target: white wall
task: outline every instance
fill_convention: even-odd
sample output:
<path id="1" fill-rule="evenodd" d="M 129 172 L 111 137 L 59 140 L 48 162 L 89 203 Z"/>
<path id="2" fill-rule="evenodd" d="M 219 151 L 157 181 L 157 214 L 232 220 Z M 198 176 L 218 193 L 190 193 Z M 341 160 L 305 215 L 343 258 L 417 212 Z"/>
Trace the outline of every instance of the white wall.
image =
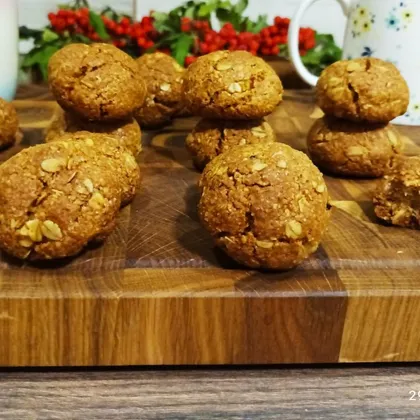
<path id="1" fill-rule="evenodd" d="M 314 27 L 317 31 L 328 33 L 333 33 L 337 42 L 341 44 L 344 32 L 345 19 L 336 0 L 318 0 L 308 11 L 302 24 Z M 17 0 L 19 7 L 19 15 L 20 25 L 24 24 L 31 27 L 41 27 L 47 23 L 47 13 L 55 10 L 55 5 L 67 1 L 45 0 Z M 250 16 L 255 16 L 259 14 L 267 14 L 271 20 L 276 15 L 292 17 L 297 6 L 300 0 L 249 0 L 249 6 L 246 13 Z M 148 13 L 151 9 L 165 11 L 180 4 L 184 0 L 137 0 L 137 16 L 142 16 Z M 90 4 L 94 7 L 102 8 L 106 5 L 113 5 L 114 8 L 130 13 L 133 9 L 133 3 L 135 0 L 91 0 Z"/>

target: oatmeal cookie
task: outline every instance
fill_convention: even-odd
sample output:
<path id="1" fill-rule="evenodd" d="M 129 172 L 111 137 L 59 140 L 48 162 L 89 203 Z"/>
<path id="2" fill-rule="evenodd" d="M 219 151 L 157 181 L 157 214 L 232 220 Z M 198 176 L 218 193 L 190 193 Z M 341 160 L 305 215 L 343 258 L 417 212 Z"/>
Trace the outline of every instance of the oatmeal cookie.
<path id="1" fill-rule="evenodd" d="M 314 163 L 325 172 L 348 176 L 361 177 L 382 177 L 390 167 L 392 160 L 403 150 L 403 141 L 397 129 L 390 124 L 384 125 L 375 125 L 351 122 L 331 117 L 323 117 L 315 122 L 308 134 L 307 141 L 308 151 Z"/>
<path id="2" fill-rule="evenodd" d="M 182 77 L 186 70 L 181 66 L 169 55 L 159 52 L 146 54 L 137 59 L 139 73 L 146 83 L 147 89 L 146 99 L 142 106 L 136 110 L 135 117 L 141 126 L 152 128 L 168 123 L 171 119 L 182 107 Z"/>
<path id="3" fill-rule="evenodd" d="M 291 269 L 316 250 L 329 220 L 328 192 L 322 175 L 305 154 L 280 143 L 263 143 L 236 147 L 214 158 L 206 167 L 199 182 L 202 193 L 198 209 L 201 222 L 214 238 L 217 245 L 238 262 L 252 268 L 277 269 Z"/>
<path id="4" fill-rule="evenodd" d="M 86 121 L 79 118 L 73 114 L 66 112 L 61 108 L 57 108 L 50 123 L 45 132 L 45 142 L 55 141 L 59 137 L 66 133 L 74 133 L 80 131 L 86 131 L 94 133 L 102 133 L 116 137 L 125 148 L 136 156 L 142 151 L 141 136 L 141 131 L 137 121 L 133 118 L 126 120 L 122 120 L 115 122 L 109 122 L 103 123 Z"/>
<path id="5" fill-rule="evenodd" d="M 229 150 L 236 145 L 275 142 L 276 136 L 271 126 L 264 120 L 237 121 L 229 120 L 219 120 L 201 119 L 194 129 L 188 136 L 186 140 L 186 146 L 192 157 L 196 167 L 201 170 L 216 156 Z"/>
<path id="6" fill-rule="evenodd" d="M 48 79 L 51 90 L 57 101 L 65 110 L 73 112 L 83 119 L 94 120 L 108 120 L 129 118 L 135 109 L 143 104 L 146 91 L 146 86 L 140 75 L 135 60 L 125 53 L 112 45 L 99 43 L 89 45 L 76 43 L 63 47 L 51 57 L 48 67 Z"/>
<path id="7" fill-rule="evenodd" d="M 107 232 L 114 222 L 120 206 L 121 196 L 120 188 L 115 181 L 114 171 L 108 171 L 105 156 L 98 154 L 87 159 L 85 155 L 90 153 L 85 144 L 65 141 L 39 145 L 23 150 L 0 166 L 0 247 L 8 253 L 22 259 L 50 259 L 61 258 L 77 254 L 90 242 L 95 240 Z"/>
<path id="8" fill-rule="evenodd" d="M 57 141 L 82 143 L 86 154 L 87 159 L 91 159 L 98 155 L 105 157 L 107 169 L 112 172 L 121 190 L 122 197 L 121 200 L 123 206 L 132 201 L 140 184 L 140 169 L 133 155 L 124 148 L 118 140 L 114 136 L 110 136 L 106 134 L 92 133 L 83 131 L 72 133 L 67 133 L 58 138 Z"/>
<path id="9" fill-rule="evenodd" d="M 245 51 L 217 51 L 198 58 L 193 64 L 188 67 L 183 84 L 184 100 L 188 107 L 194 114 L 209 118 L 234 119 L 258 119 L 270 114 L 282 100 L 283 87 L 279 78 L 273 69 L 264 60 Z"/>
<path id="10" fill-rule="evenodd" d="M 368 57 L 351 60 L 344 60 L 333 63 L 322 72 L 316 87 L 317 101 L 318 105 L 326 114 L 355 121 L 365 121 L 373 123 L 386 123 L 405 113 L 409 102 L 409 90 L 406 82 L 396 67 L 391 63 L 375 58 Z"/>
<path id="11" fill-rule="evenodd" d="M 1 98 L 0 99 L 0 149 L 7 147 L 14 144 L 18 136 L 20 135 L 18 117 L 14 106 L 10 103 Z"/>
<path id="12" fill-rule="evenodd" d="M 401 156 L 394 161 L 390 171 L 379 184 L 373 199 L 374 206 L 377 217 L 391 224 L 404 227 L 420 229 L 420 156 L 406 157 Z"/>

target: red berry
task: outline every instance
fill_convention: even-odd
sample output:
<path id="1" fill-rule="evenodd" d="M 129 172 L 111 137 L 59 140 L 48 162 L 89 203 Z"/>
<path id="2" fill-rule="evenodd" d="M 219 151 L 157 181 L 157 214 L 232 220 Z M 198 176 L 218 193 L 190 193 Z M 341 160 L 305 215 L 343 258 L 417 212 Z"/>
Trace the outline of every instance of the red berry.
<path id="1" fill-rule="evenodd" d="M 205 30 L 206 30 L 210 29 L 210 25 L 208 21 L 203 21 L 202 24 L 202 29 Z"/>
<path id="2" fill-rule="evenodd" d="M 238 40 L 236 38 L 232 38 L 234 39 L 229 40 L 229 44 L 232 48 L 236 48 L 238 44 Z"/>
<path id="3" fill-rule="evenodd" d="M 278 55 L 280 50 L 279 51 L 279 47 L 278 45 L 274 45 L 271 49 L 271 50 L 272 55 Z"/>
<path id="4" fill-rule="evenodd" d="M 184 32 L 190 32 L 191 28 L 191 27 L 190 23 L 182 23 L 181 26 L 181 31 Z"/>
<path id="5" fill-rule="evenodd" d="M 276 26 L 281 26 L 282 24 L 283 19 L 281 17 L 277 16 L 274 18 L 274 22 Z"/>
<path id="6" fill-rule="evenodd" d="M 50 21 L 50 22 L 56 18 L 56 15 L 53 13 L 48 13 L 48 18 Z"/>
<path id="7" fill-rule="evenodd" d="M 273 46 L 273 39 L 269 38 L 266 38 L 264 42 L 266 46 L 270 47 Z"/>
<path id="8" fill-rule="evenodd" d="M 214 37 L 212 33 L 207 33 L 204 38 L 204 39 L 206 43 L 210 43 L 213 42 Z"/>
<path id="9" fill-rule="evenodd" d="M 149 49 L 151 48 L 155 45 L 154 42 L 149 40 L 150 41 L 146 41 L 145 45 L 145 49 Z"/>
<path id="10" fill-rule="evenodd" d="M 128 27 L 130 24 L 131 23 L 129 18 L 127 17 L 123 17 L 121 20 L 120 24 L 125 27 Z"/>
<path id="11" fill-rule="evenodd" d="M 278 34 L 278 28 L 275 26 L 270 26 L 269 29 L 271 35 L 275 35 Z"/>
<path id="12" fill-rule="evenodd" d="M 79 25 L 84 28 L 86 28 L 89 24 L 89 20 L 88 18 L 84 16 L 85 17 L 80 18 L 79 21 Z"/>
<path id="13" fill-rule="evenodd" d="M 266 56 L 270 55 L 271 51 L 271 49 L 267 47 L 263 47 L 261 50 L 262 54 L 265 56 Z"/>
<path id="14" fill-rule="evenodd" d="M 76 11 L 75 14 L 75 15 L 78 20 L 83 17 L 83 14 L 80 9 Z"/>
<path id="15" fill-rule="evenodd" d="M 193 25 L 197 30 L 202 28 L 202 22 L 200 21 L 194 21 Z"/>
<path id="16" fill-rule="evenodd" d="M 100 40 L 100 36 L 95 32 L 91 35 L 91 39 L 94 41 L 98 41 Z"/>
<path id="17" fill-rule="evenodd" d="M 182 17 L 181 19 L 181 23 L 190 23 L 191 21 L 191 19 L 187 17 Z"/>
<path id="18" fill-rule="evenodd" d="M 67 17 L 67 10 L 61 9 L 59 11 L 58 9 L 57 15 L 58 17 L 63 18 Z"/>
<path id="19" fill-rule="evenodd" d="M 192 64 L 192 63 L 196 61 L 197 58 L 193 56 L 187 56 L 185 59 L 185 66 L 187 67 Z"/>
<path id="20" fill-rule="evenodd" d="M 115 28 L 115 33 L 118 35 L 122 35 L 124 31 L 124 29 L 120 26 L 117 25 L 116 30 Z"/>
<path id="21" fill-rule="evenodd" d="M 272 40 L 275 46 L 276 45 L 277 45 L 281 43 L 280 40 L 281 42 L 282 37 L 279 35 L 277 35 L 273 37 Z"/>
<path id="22" fill-rule="evenodd" d="M 268 28 L 263 28 L 261 31 L 261 36 L 266 37 L 264 38 L 268 38 L 270 36 L 270 32 Z"/>
<path id="23" fill-rule="evenodd" d="M 86 8 L 81 8 L 80 11 L 82 15 L 86 17 L 87 16 L 89 15 L 89 9 L 85 7 Z"/>
<path id="24" fill-rule="evenodd" d="M 307 50 L 309 50 L 315 47 L 316 43 L 315 44 L 315 39 L 307 39 L 304 43 L 304 48 Z"/>
<path id="25" fill-rule="evenodd" d="M 67 25 L 69 26 L 73 26 L 76 22 L 75 18 L 73 17 L 68 17 L 67 20 Z"/>
<path id="26" fill-rule="evenodd" d="M 200 52 L 203 54 L 207 54 L 209 52 L 209 48 L 208 46 L 205 42 L 201 42 L 199 48 L 200 48 Z"/>
<path id="27" fill-rule="evenodd" d="M 287 44 L 288 40 L 287 38 L 287 34 L 285 35 L 280 36 L 280 42 L 277 44 Z"/>
<path id="28" fill-rule="evenodd" d="M 252 39 L 249 43 L 250 50 L 256 50 L 254 51 L 258 50 L 259 46 L 259 43 L 257 41 L 253 40 Z"/>
<path id="29" fill-rule="evenodd" d="M 233 24 L 229 22 L 227 24 L 226 22 L 223 26 L 223 28 L 227 28 L 226 29 L 230 30 L 234 29 Z"/>
<path id="30" fill-rule="evenodd" d="M 138 46 L 143 48 L 143 46 L 144 48 L 146 44 L 146 40 L 143 38 L 138 38 L 137 40 L 137 44 Z"/>
<path id="31" fill-rule="evenodd" d="M 240 44 L 237 48 L 237 50 L 242 50 L 246 51 L 248 49 L 247 45 L 243 44 Z"/>

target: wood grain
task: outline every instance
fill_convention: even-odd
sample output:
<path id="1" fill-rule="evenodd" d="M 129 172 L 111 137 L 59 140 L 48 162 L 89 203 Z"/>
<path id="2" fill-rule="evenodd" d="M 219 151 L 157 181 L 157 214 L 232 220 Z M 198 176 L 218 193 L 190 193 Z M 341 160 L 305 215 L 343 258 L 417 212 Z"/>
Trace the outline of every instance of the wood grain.
<path id="1" fill-rule="evenodd" d="M 0 377 L 0 402 L 2 420 L 42 419 L 88 419 L 92 420 L 155 419 L 177 420 L 186 419 L 204 420 L 213 419 L 274 419 L 359 419 L 418 419 L 420 399 L 410 401 L 410 390 L 419 390 L 420 367 L 414 366 L 385 368 L 377 366 L 373 368 L 320 369 L 222 370 L 128 371 L 30 372 L 3 372 Z"/>
<path id="2" fill-rule="evenodd" d="M 198 173 L 194 170 L 184 146 L 184 138 L 194 125 L 196 119 L 182 119 L 159 131 L 149 132 L 143 134 L 144 151 L 140 159 L 143 175 L 142 187 L 133 204 L 121 212 L 117 229 L 102 247 L 89 249 L 77 257 L 66 261 L 33 265 L 16 261 L 4 255 L 0 256 L 0 366 L 172 365 L 199 364 L 322 363 L 364 361 L 420 360 L 420 330 L 414 326 L 419 322 L 420 276 L 420 232 L 383 226 L 374 218 L 370 197 L 376 181 L 326 178 L 335 209 L 329 229 L 319 250 L 295 270 L 270 274 L 246 270 L 236 265 L 213 246 L 212 241 L 199 224 L 196 211 Z M 305 151 L 305 134 L 313 122 L 314 108 L 313 91 L 286 91 L 284 102 L 270 118 L 280 140 Z M 24 135 L 22 143 L 1 154 L 6 159 L 24 147 L 41 142 L 43 128 L 47 125 L 55 106 L 43 87 L 28 86 L 20 91 L 16 103 Z M 418 128 L 400 127 L 407 137 L 407 154 L 419 154 Z"/>

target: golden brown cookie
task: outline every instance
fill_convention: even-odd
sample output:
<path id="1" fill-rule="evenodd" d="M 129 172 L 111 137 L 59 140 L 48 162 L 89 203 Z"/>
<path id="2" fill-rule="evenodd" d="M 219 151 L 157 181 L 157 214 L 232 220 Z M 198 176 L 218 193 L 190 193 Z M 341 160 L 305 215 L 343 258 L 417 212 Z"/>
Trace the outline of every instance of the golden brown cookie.
<path id="1" fill-rule="evenodd" d="M 141 136 L 141 131 L 137 121 L 133 118 L 126 120 L 122 120 L 115 122 L 92 122 L 83 120 L 72 114 L 63 110 L 62 108 L 58 107 L 55 112 L 51 121 L 45 132 L 45 142 L 55 141 L 59 137 L 66 133 L 74 133 L 80 131 L 86 131 L 96 133 L 103 133 L 108 135 L 115 136 L 126 149 L 136 156 L 142 151 Z"/>
<path id="2" fill-rule="evenodd" d="M 16 139 L 19 134 L 19 126 L 18 117 L 14 106 L 10 103 L 1 98 L 0 99 L 0 149 L 7 147 L 15 143 Z"/>
<path id="3" fill-rule="evenodd" d="M 85 119 L 98 121 L 129 118 L 135 109 L 142 105 L 146 91 L 145 85 L 139 74 L 137 65 L 134 59 L 114 46 L 107 44 L 85 44 L 77 43 L 63 47 L 50 58 L 48 69 L 48 79 L 51 90 L 59 104 L 67 111 L 71 111 Z"/>
<path id="4" fill-rule="evenodd" d="M 239 145 L 274 142 L 276 141 L 276 136 L 273 129 L 266 121 L 260 120 L 241 121 L 225 120 L 219 120 L 201 119 L 186 140 L 186 146 L 192 157 L 196 167 L 201 170 L 216 156 L 229 150 L 233 147 Z"/>
<path id="5" fill-rule="evenodd" d="M 7 252 L 19 258 L 42 259 L 61 258 L 78 254 L 88 243 L 106 234 L 114 222 L 120 206 L 121 192 L 113 172 L 108 171 L 105 156 L 98 154 L 86 159 L 86 154 L 90 154 L 87 146 L 79 142 L 54 142 L 25 149 L 0 166 L 0 247 Z"/>
<path id="6" fill-rule="evenodd" d="M 388 223 L 399 226 L 410 228 L 420 229 L 420 157 L 405 157 L 401 156 L 394 160 L 393 164 L 390 171 L 378 185 L 373 200 L 376 216 Z"/>
<path id="7" fill-rule="evenodd" d="M 121 190 L 122 197 L 121 198 L 122 205 L 125 205 L 132 201 L 140 184 L 140 169 L 133 155 L 127 151 L 115 137 L 99 133 L 92 133 L 83 131 L 72 133 L 66 133 L 56 139 L 59 141 L 82 143 L 87 160 L 95 158 L 98 154 L 104 156 L 106 160 L 106 166 L 108 171 L 113 173 L 116 181 Z"/>
<path id="8" fill-rule="evenodd" d="M 135 113 L 135 117 L 141 126 L 151 128 L 160 126 L 168 123 L 171 119 L 182 106 L 181 102 L 182 96 L 182 77 L 186 70 L 182 67 L 169 55 L 159 52 L 146 54 L 137 59 L 139 73 L 146 83 L 147 89 L 146 99 L 143 104 Z"/>
<path id="9" fill-rule="evenodd" d="M 316 92 L 318 105 L 326 114 L 355 121 L 365 121 L 375 123 L 386 123 L 405 113 L 409 102 L 409 90 L 406 82 L 396 67 L 391 63 L 375 58 L 369 57 L 335 62 L 323 71 L 317 83 Z"/>
<path id="10" fill-rule="evenodd" d="M 307 141 L 308 151 L 314 163 L 325 172 L 341 175 L 359 177 L 381 177 L 386 173 L 396 155 L 402 152 L 403 144 L 401 136 L 396 128 L 390 124 L 386 125 L 375 125 L 359 123 L 354 123 L 332 117 L 323 117 L 315 122 L 308 134 Z"/>
<path id="11" fill-rule="evenodd" d="M 216 243 L 231 257 L 240 263 L 253 268 L 278 269 L 288 269 L 294 267 L 316 250 L 329 220 L 328 192 L 322 175 L 305 154 L 280 143 L 263 143 L 236 147 L 216 157 L 206 166 L 199 183 L 202 193 L 198 209 L 201 222 L 214 238 Z"/>
<path id="12" fill-rule="evenodd" d="M 198 58 L 196 62 L 188 67 L 183 84 L 184 100 L 189 108 L 194 114 L 209 118 L 234 119 L 258 119 L 270 114 L 282 100 L 283 87 L 279 78 L 273 69 L 264 60 L 245 51 L 217 51 Z"/>

